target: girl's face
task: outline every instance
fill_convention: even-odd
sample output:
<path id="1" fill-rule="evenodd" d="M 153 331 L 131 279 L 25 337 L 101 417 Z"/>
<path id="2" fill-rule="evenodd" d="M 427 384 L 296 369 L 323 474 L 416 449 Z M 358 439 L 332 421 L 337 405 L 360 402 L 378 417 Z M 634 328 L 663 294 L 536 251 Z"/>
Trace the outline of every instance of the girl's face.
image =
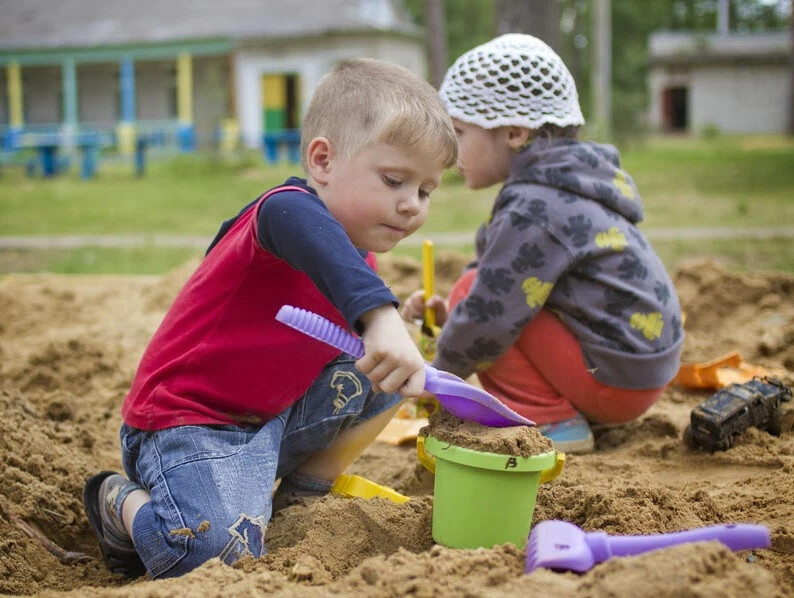
<path id="1" fill-rule="evenodd" d="M 453 123 L 458 142 L 458 158 L 457 167 L 467 186 L 472 189 L 481 189 L 504 181 L 507 176 L 510 159 L 514 152 L 509 137 L 508 127 L 500 127 L 496 129 L 488 130 L 476 125 L 463 122 L 453 117 Z"/>

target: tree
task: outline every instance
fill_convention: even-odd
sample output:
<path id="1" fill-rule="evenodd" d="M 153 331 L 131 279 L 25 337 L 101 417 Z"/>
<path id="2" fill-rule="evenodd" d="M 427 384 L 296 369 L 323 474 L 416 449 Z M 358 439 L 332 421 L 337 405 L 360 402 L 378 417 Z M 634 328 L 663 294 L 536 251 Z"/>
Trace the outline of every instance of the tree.
<path id="1" fill-rule="evenodd" d="M 444 5 L 444 17 L 447 41 L 446 68 L 461 55 L 476 46 L 486 42 L 493 38 L 496 30 L 495 23 L 495 12 L 493 0 L 455 0 Z M 406 6 L 413 20 L 416 24 L 429 30 L 430 26 L 428 22 L 428 2 L 433 0 L 406 0 Z M 433 70 L 431 65 L 428 71 Z"/>
<path id="2" fill-rule="evenodd" d="M 436 88 L 440 87 L 448 65 L 448 44 L 446 30 L 444 0 L 426 0 L 425 4 L 427 28 L 429 60 L 430 81 Z"/>
<path id="3" fill-rule="evenodd" d="M 556 51 L 560 50 L 560 13 L 558 0 L 497 0 L 496 4 L 497 12 L 497 33 L 525 33 L 540 38 Z"/>
<path id="4" fill-rule="evenodd" d="M 793 8 L 790 17 L 790 35 L 791 45 L 789 61 L 789 84 L 788 129 L 788 134 L 794 136 L 794 10 Z"/>

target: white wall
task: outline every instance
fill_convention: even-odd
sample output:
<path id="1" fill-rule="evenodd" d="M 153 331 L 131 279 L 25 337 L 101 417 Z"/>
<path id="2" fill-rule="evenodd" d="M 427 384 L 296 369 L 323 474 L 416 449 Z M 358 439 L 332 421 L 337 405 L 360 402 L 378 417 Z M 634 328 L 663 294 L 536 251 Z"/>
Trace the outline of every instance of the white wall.
<path id="1" fill-rule="evenodd" d="M 118 76 L 119 68 L 117 64 L 77 64 L 78 121 L 82 124 L 86 124 L 98 127 L 115 127 L 120 113 L 120 93 Z"/>
<path id="2" fill-rule="evenodd" d="M 210 146 L 214 144 L 216 130 L 222 119 L 229 116 L 228 96 L 229 80 L 229 59 L 226 55 L 221 57 L 201 57 L 193 59 L 193 80 L 194 122 L 196 129 L 197 141 L 200 146 Z"/>
<path id="3" fill-rule="evenodd" d="M 391 61 L 401 65 L 425 77 L 425 61 L 422 43 L 417 40 L 388 37 L 377 35 L 324 38 L 316 40 L 304 40 L 240 49 L 234 57 L 235 73 L 235 97 L 237 114 L 244 142 L 249 147 L 260 147 L 263 129 L 262 116 L 261 75 L 268 73 L 295 73 L 299 74 L 301 117 L 305 112 L 313 92 L 323 75 L 336 63 L 347 58 L 368 57 Z"/>
<path id="4" fill-rule="evenodd" d="M 137 120 L 165 120 L 175 118 L 176 112 L 175 98 L 176 78 L 176 71 L 175 60 L 159 60 L 155 61 L 138 61 L 135 65 L 136 105 Z"/>
<path id="5" fill-rule="evenodd" d="M 743 66 L 701 65 L 703 66 L 657 67 L 651 69 L 648 79 L 650 97 L 648 114 L 650 127 L 660 130 L 664 125 L 662 101 L 663 89 L 670 87 L 686 87 L 688 91 L 688 107 L 689 131 L 696 132 L 709 125 L 716 125 L 720 131 L 728 133 L 779 133 L 785 131 L 787 115 L 788 87 L 788 74 L 785 65 L 777 66 L 748 65 Z"/>
<path id="6" fill-rule="evenodd" d="M 28 67 L 22 66 L 23 99 L 25 124 L 56 124 L 61 122 L 62 102 L 61 98 L 62 80 L 60 66 Z"/>
<path id="7" fill-rule="evenodd" d="M 788 74 L 785 66 L 745 66 L 727 67 L 694 68 L 692 74 L 692 85 L 690 89 L 690 121 L 692 130 L 697 131 L 706 125 L 715 124 L 722 132 L 739 133 L 782 133 L 786 127 L 786 110 L 788 95 Z"/>

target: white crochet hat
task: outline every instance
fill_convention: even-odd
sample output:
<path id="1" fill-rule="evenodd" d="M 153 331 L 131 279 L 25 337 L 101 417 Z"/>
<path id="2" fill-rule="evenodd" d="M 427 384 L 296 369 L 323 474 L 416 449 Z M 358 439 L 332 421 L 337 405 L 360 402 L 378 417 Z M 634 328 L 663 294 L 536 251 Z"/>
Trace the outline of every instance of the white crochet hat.
<path id="1" fill-rule="evenodd" d="M 548 122 L 561 127 L 584 124 L 574 80 L 561 58 L 546 44 L 538 38 L 524 34 L 505 34 L 473 49 L 459 57 L 446 73 L 439 93 L 450 115 L 464 122 L 474 124 L 486 129 L 512 125 L 536 129 Z"/>

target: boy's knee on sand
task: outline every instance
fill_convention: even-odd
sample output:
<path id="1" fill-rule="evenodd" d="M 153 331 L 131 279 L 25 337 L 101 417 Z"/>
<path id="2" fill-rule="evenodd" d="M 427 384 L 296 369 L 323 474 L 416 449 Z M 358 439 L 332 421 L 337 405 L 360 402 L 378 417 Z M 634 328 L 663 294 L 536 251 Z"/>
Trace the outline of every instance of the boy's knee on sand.
<path id="1" fill-rule="evenodd" d="M 180 527 L 167 530 L 164 534 L 163 541 L 166 546 L 160 554 L 169 556 L 147 566 L 153 578 L 176 577 L 188 572 L 209 560 L 217 557 L 230 566 L 244 556 L 260 557 L 266 553 L 265 545 L 267 522 L 264 515 L 252 516 L 243 513 L 236 518 L 229 517 L 222 520 L 216 517 L 211 517 L 200 522 L 195 528 L 187 527 Z"/>

